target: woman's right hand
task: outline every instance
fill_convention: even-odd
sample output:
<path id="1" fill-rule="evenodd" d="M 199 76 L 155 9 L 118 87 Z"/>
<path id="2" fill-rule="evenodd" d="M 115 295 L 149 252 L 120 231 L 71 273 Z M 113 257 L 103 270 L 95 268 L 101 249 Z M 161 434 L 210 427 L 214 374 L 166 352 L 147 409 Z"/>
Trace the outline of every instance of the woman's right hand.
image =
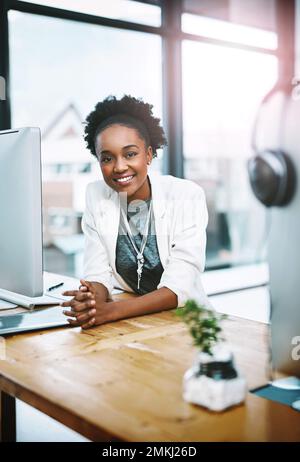
<path id="1" fill-rule="evenodd" d="M 61 306 L 66 307 L 70 307 L 70 310 L 64 310 L 62 314 L 73 317 L 66 320 L 73 326 L 82 326 L 82 328 L 87 328 L 93 326 L 95 321 L 94 317 L 96 314 L 96 291 L 91 282 L 80 279 L 81 284 L 79 290 L 67 291 L 63 292 L 63 295 L 68 296 L 73 296 L 73 299 L 65 302 L 61 303 Z"/>

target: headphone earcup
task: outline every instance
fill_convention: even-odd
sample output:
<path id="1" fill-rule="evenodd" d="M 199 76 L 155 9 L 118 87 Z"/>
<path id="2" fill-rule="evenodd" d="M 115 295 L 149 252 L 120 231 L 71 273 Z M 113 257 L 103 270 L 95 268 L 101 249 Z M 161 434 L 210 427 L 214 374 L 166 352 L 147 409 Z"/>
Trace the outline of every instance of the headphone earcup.
<path id="1" fill-rule="evenodd" d="M 248 161 L 248 171 L 251 187 L 257 199 L 267 207 L 274 206 L 282 206 L 287 204 L 292 198 L 295 188 L 295 175 L 294 168 L 291 161 L 287 155 L 281 151 L 266 150 L 261 153 L 259 153 L 253 158 Z"/>

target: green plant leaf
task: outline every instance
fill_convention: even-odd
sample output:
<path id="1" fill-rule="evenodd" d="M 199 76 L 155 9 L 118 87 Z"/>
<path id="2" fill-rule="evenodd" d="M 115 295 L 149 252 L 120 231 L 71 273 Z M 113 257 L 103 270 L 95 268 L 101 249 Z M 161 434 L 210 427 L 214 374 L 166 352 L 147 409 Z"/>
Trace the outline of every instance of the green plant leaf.
<path id="1" fill-rule="evenodd" d="M 228 316 L 219 314 L 212 310 L 208 309 L 203 305 L 199 305 L 195 300 L 189 299 L 184 306 L 176 309 L 175 314 L 180 317 L 188 325 L 190 333 L 193 339 L 193 344 L 199 348 L 202 351 L 211 355 L 212 353 L 212 348 L 219 342 L 225 339 L 220 335 L 222 331 L 220 324 Z"/>

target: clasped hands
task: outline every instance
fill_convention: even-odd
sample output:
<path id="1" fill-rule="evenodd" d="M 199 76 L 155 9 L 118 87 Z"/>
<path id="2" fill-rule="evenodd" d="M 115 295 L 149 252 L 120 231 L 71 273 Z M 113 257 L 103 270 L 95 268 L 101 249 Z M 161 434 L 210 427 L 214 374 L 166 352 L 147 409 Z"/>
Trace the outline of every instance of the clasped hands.
<path id="1" fill-rule="evenodd" d="M 109 321 L 108 316 L 111 307 L 109 307 L 110 303 L 102 300 L 97 299 L 96 291 L 91 282 L 89 282 L 82 279 L 80 281 L 81 285 L 78 290 L 66 291 L 61 294 L 65 296 L 73 296 L 72 300 L 62 302 L 60 305 L 64 307 L 70 307 L 70 309 L 62 311 L 64 315 L 71 317 L 67 319 L 70 325 L 76 327 L 80 326 L 84 329 L 86 329 Z"/>

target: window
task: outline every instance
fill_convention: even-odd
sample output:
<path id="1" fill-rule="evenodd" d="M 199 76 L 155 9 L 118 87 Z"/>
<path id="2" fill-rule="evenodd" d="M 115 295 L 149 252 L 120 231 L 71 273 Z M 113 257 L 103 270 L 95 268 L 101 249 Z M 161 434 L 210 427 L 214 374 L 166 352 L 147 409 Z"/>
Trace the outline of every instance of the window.
<path id="1" fill-rule="evenodd" d="M 53 213 L 47 218 L 50 210 L 62 208 L 72 210 L 76 213 L 83 212 L 86 185 L 101 176 L 99 164 L 87 150 L 83 138 L 83 122 L 96 103 L 109 95 L 120 97 L 126 93 L 141 98 L 154 105 L 155 116 L 162 117 L 161 38 L 156 35 L 34 15 L 13 11 L 9 11 L 12 127 L 25 126 L 41 126 L 42 136 L 43 189 L 44 218 L 45 224 L 44 241 L 49 246 L 57 237 L 49 223 L 54 220 Z M 152 164 L 152 168 L 161 171 L 162 151 Z M 65 223 L 60 214 L 61 226 Z M 54 267 L 45 269 L 56 272 Z"/>
<path id="2" fill-rule="evenodd" d="M 247 175 L 247 160 L 251 154 L 251 131 L 258 106 L 263 97 L 274 84 L 277 78 L 277 60 L 274 56 L 196 42 L 183 41 L 183 119 L 185 176 L 201 185 L 205 189 L 209 212 L 208 240 L 207 245 L 207 266 L 234 264 L 251 263 L 261 260 L 264 256 L 264 241 L 265 211 L 254 198 L 249 186 Z"/>
<path id="3" fill-rule="evenodd" d="M 84 192 L 87 184 L 101 175 L 98 163 L 87 151 L 83 139 L 83 122 L 96 103 L 110 94 L 120 97 L 125 93 L 140 97 L 153 104 L 155 115 L 162 119 L 162 88 L 172 88 L 168 72 L 162 74 L 162 64 L 171 63 L 178 72 L 177 83 L 181 84 L 180 66 L 182 62 L 183 151 L 177 148 L 181 143 L 181 128 L 172 141 L 174 159 L 164 164 L 172 175 L 181 175 L 183 159 L 185 177 L 198 183 L 205 188 L 210 218 L 208 228 L 207 255 L 207 268 L 253 262 L 264 258 L 265 211 L 254 198 L 248 183 L 246 164 L 251 153 L 250 146 L 251 129 L 258 104 L 277 79 L 277 29 L 275 0 L 240 0 L 234 1 L 182 0 L 181 5 L 174 1 L 174 10 L 182 11 L 181 26 L 175 21 L 174 34 L 169 34 L 166 25 L 172 23 L 173 3 L 166 0 L 60 0 L 37 0 L 32 2 L 12 2 L 16 10 L 9 10 L 9 52 L 10 74 L 9 97 L 3 114 L 9 122 L 9 108 L 12 114 L 12 126 L 36 125 L 42 128 L 43 176 L 46 208 L 51 208 L 53 216 L 60 207 L 82 213 L 84 206 Z M 172 92 L 166 91 L 166 118 L 163 125 L 172 133 L 180 117 L 175 122 L 170 116 L 170 106 L 176 115 L 181 107 L 181 87 Z M 161 150 L 150 168 L 162 171 L 163 155 Z M 6 70 L 4 53 L 0 60 L 2 69 Z M 182 46 L 182 60 L 179 55 L 178 41 Z M 162 38 L 168 41 L 162 53 Z M 161 21 L 161 6 L 164 10 L 164 21 Z M 54 7 L 57 18 L 50 17 Z"/>
<path id="4" fill-rule="evenodd" d="M 214 18 L 232 24 L 244 25 L 260 29 L 264 31 L 276 31 L 276 0 L 182 0 L 182 8 L 184 12 L 209 18 Z"/>
<path id="5" fill-rule="evenodd" d="M 260 29 L 238 24 L 233 24 L 229 22 L 186 13 L 182 15 L 182 31 L 189 33 L 199 35 L 216 39 L 269 49 L 273 50 L 277 48 L 277 36 L 275 32 Z"/>

